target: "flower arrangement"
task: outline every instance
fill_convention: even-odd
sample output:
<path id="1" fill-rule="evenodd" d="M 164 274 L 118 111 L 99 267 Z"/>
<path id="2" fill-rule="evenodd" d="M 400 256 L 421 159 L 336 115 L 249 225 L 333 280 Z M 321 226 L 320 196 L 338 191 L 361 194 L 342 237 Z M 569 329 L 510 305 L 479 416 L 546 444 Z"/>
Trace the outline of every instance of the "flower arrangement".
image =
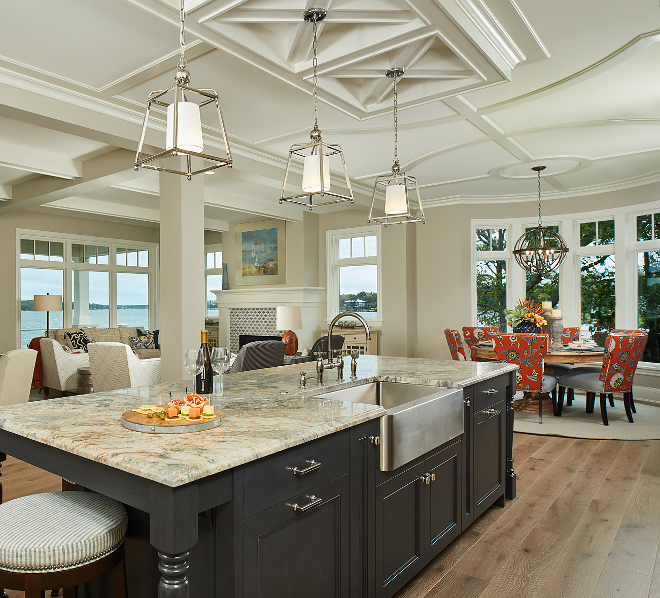
<path id="1" fill-rule="evenodd" d="M 518 300 L 518 305 L 511 310 L 505 309 L 504 311 L 509 326 L 516 327 L 525 321 L 529 321 L 539 327 L 547 325 L 547 322 L 543 316 L 544 312 L 543 308 L 539 305 L 535 305 L 533 300 Z"/>

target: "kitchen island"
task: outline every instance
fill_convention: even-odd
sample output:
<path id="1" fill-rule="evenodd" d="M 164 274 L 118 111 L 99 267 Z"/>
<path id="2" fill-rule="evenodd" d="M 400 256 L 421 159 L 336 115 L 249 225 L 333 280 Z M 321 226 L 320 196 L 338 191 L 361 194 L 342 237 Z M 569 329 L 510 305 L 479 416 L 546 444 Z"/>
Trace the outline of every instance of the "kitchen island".
<path id="1" fill-rule="evenodd" d="M 121 426 L 121 413 L 140 404 L 163 404 L 184 394 L 186 382 L 37 402 L 0 408 L 0 450 L 126 504 L 137 523 L 128 530 L 145 553 L 144 533 L 158 553 L 158 595 L 164 598 L 188 596 L 188 574 L 196 597 L 214 596 L 285 595 L 261 591 L 259 585 L 249 586 L 256 572 L 245 575 L 252 565 L 258 566 L 250 540 L 251 526 L 261 524 L 275 502 L 287 505 L 287 515 L 291 511 L 289 497 L 309 499 L 309 481 L 317 474 L 331 498 L 328 502 L 337 513 L 350 510 L 367 528 L 369 524 L 355 496 L 360 494 L 363 505 L 368 493 L 356 490 L 359 476 L 367 478 L 367 470 L 344 473 L 339 455 L 346 451 L 346 462 L 366 464 L 367 454 L 356 449 L 377 437 L 377 422 L 385 412 L 382 406 L 313 398 L 321 392 L 378 381 L 452 388 L 475 388 L 497 377 L 510 380 L 514 367 L 506 364 L 362 356 L 358 361 L 357 379 L 338 382 L 327 374 L 323 388 L 308 376 L 308 389 L 299 388 L 301 364 L 234 374 L 225 377 L 225 396 L 211 403 L 223 411 L 223 425 L 207 431 L 177 435 L 136 433 Z M 343 516 L 333 548 L 341 578 L 333 595 L 373 594 L 364 572 L 371 554 L 367 538 L 349 538 L 348 516 Z M 326 459 L 323 472 L 301 476 L 294 491 L 286 495 L 288 480 L 299 479 L 288 471 L 287 478 L 262 471 L 261 466 L 289 456 L 293 463 L 317 462 L 294 452 L 314 447 L 310 454 L 338 455 L 335 466 Z M 156 564 L 148 555 L 143 559 L 151 568 L 142 574 L 137 595 L 156 595 L 150 582 L 157 575 Z M 364 554 L 362 570 L 349 574 L 348 551 Z M 311 521 L 307 505 L 301 503 L 298 511 Z M 325 511 L 312 500 L 312 513 Z M 511 466 L 507 475 L 515 481 Z M 137 555 L 128 564 L 140 562 Z M 494 501 L 502 495 L 491 493 Z"/>

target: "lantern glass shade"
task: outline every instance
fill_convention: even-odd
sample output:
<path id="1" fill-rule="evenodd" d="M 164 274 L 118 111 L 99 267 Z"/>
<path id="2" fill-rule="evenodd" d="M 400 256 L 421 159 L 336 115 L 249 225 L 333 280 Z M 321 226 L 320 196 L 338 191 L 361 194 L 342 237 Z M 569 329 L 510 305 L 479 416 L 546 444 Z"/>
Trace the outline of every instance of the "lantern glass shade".
<path id="1" fill-rule="evenodd" d="M 305 156 L 303 173 L 302 190 L 307 193 L 317 193 L 321 192 L 321 179 L 320 156 L 316 154 Z M 330 180 L 329 157 L 323 155 L 323 191 L 326 192 L 330 190 Z"/>
<path id="2" fill-rule="evenodd" d="M 278 306 L 276 309 L 276 330 L 298 330 L 302 329 L 301 309 L 300 306 Z"/>
<path id="3" fill-rule="evenodd" d="M 391 184 L 386 187 L 385 211 L 387 215 L 402 215 L 408 213 L 408 206 L 406 188 L 405 184 Z"/>
<path id="4" fill-rule="evenodd" d="M 34 311 L 62 311 L 62 295 L 50 295 L 35 295 L 33 307 Z"/>
<path id="5" fill-rule="evenodd" d="M 170 104 L 167 109 L 166 149 L 170 150 L 175 147 L 182 150 L 195 152 L 199 153 L 203 151 L 203 142 L 202 135 L 201 118 L 199 105 L 193 102 L 181 101 L 177 103 L 178 118 L 177 137 L 177 142 L 174 144 L 174 103 Z"/>

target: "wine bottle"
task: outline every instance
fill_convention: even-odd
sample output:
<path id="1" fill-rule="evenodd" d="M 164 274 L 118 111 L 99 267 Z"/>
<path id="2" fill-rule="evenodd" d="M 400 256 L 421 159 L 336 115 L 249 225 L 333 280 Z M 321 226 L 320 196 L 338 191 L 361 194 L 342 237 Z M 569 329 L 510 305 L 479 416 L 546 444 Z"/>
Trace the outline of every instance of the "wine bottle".
<path id="1" fill-rule="evenodd" d="M 210 349 L 208 343 L 208 331 L 204 330 L 201 333 L 202 342 L 200 347 L 200 351 L 203 367 L 200 373 L 196 377 L 196 392 L 199 394 L 209 394 L 212 392 L 213 382 L 213 374 Z"/>

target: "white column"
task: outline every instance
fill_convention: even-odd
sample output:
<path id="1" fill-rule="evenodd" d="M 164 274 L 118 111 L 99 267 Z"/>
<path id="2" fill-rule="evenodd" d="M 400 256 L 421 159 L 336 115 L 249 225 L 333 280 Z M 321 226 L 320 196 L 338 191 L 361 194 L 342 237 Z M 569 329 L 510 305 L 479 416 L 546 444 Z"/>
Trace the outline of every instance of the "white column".
<path id="1" fill-rule="evenodd" d="M 89 313 L 89 271 L 85 271 L 73 270 L 73 301 L 74 305 L 73 314 L 73 326 L 87 326 L 91 324 L 91 319 Z"/>
<path id="2" fill-rule="evenodd" d="M 204 259 L 204 186 L 203 175 L 197 175 L 190 181 L 184 176 L 160 172 L 159 176 L 160 196 L 160 301 L 161 379 L 165 383 L 189 378 L 183 367 L 185 349 L 199 347 L 201 341 L 200 333 L 204 328 L 205 310 Z M 183 158 L 171 158 L 167 160 L 168 166 L 180 169 L 183 165 Z"/>
<path id="3" fill-rule="evenodd" d="M 579 238 L 574 229 L 573 219 L 562 220 L 560 232 L 569 248 L 569 252 L 559 271 L 559 278 L 560 296 L 559 307 L 562 311 L 562 319 L 564 327 L 573 326 L 581 326 L 580 287 L 580 260 L 577 254 L 577 247 L 579 243 Z"/>
<path id="4" fill-rule="evenodd" d="M 636 307 L 633 302 L 633 297 L 638 296 L 636 287 L 637 281 L 636 265 L 633 259 L 633 253 L 629 249 L 631 245 L 629 217 L 627 213 L 617 213 L 614 218 L 615 222 L 615 303 L 616 307 L 615 318 L 615 328 L 637 328 Z"/>

